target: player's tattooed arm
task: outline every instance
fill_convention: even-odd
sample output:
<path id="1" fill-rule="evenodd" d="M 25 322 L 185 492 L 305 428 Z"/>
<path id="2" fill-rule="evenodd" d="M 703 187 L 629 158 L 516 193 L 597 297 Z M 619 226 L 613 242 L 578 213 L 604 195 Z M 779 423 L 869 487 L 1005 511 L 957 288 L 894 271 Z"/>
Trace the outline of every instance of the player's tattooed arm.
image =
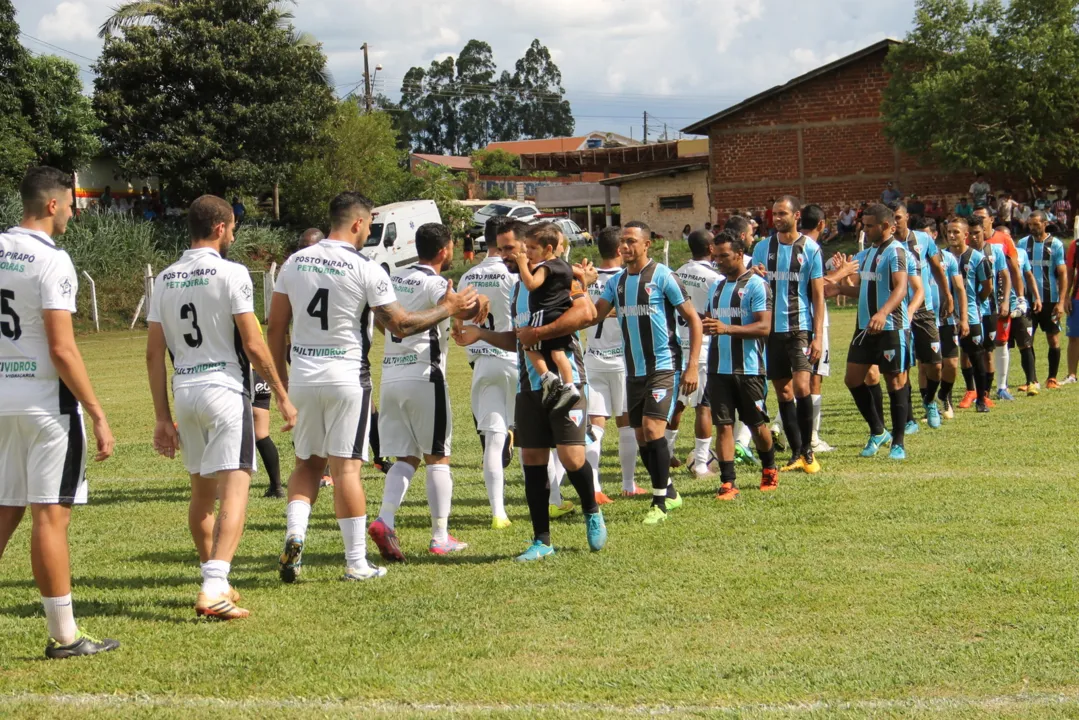
<path id="1" fill-rule="evenodd" d="M 449 280 L 446 292 L 435 307 L 425 311 L 408 312 L 396 301 L 373 308 L 376 322 L 397 337 L 409 337 L 429 329 L 450 317 L 472 310 L 478 303 L 478 293 L 474 287 L 467 287 L 459 293 L 453 291 L 453 283 Z"/>

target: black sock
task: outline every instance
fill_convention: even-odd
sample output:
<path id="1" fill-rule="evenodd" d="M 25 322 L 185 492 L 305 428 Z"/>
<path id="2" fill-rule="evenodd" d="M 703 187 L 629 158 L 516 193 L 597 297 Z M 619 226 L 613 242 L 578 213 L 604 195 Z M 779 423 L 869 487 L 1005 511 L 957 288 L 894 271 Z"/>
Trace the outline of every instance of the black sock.
<path id="1" fill-rule="evenodd" d="M 907 421 L 914 421 L 913 410 L 913 406 L 912 385 L 909 374 L 907 384 L 905 387 L 906 404 L 907 412 Z"/>
<path id="2" fill-rule="evenodd" d="M 582 467 L 574 471 L 567 470 L 567 476 L 580 498 L 581 511 L 585 514 L 593 514 L 599 511 L 596 499 L 593 481 L 593 467 L 586 461 Z"/>
<path id="3" fill-rule="evenodd" d="M 930 392 L 928 386 L 920 388 L 920 394 L 922 401 L 923 405 L 927 405 L 931 402 L 931 398 L 933 398 L 935 393 L 934 392 Z"/>
<path id="4" fill-rule="evenodd" d="M 927 382 L 927 386 L 923 393 L 923 401 L 926 406 L 935 402 L 937 391 L 941 384 L 939 380 L 933 380 L 929 379 Z"/>
<path id="5" fill-rule="evenodd" d="M 534 538 L 550 546 L 550 523 L 548 503 L 549 497 L 547 465 L 525 465 L 523 469 L 526 499 L 533 528 Z"/>
<path id="6" fill-rule="evenodd" d="M 937 397 L 944 403 L 951 405 L 952 392 L 954 384 L 954 381 L 941 381 L 939 391 Z"/>
<path id="7" fill-rule="evenodd" d="M 1049 368 L 1048 379 L 1056 379 L 1059 368 L 1061 356 L 1061 348 L 1048 348 L 1048 360 Z"/>
<path id="8" fill-rule="evenodd" d="M 972 371 L 978 400 L 988 397 L 988 375 L 986 367 L 986 354 L 984 349 L 980 349 L 979 353 L 971 356 Z"/>
<path id="9" fill-rule="evenodd" d="M 382 457 L 380 450 L 380 441 L 378 431 L 378 426 L 379 414 L 377 410 L 371 412 L 371 419 L 369 425 L 369 442 L 371 453 L 371 457 L 377 459 Z M 483 436 L 481 432 L 480 437 L 482 444 Z"/>
<path id="10" fill-rule="evenodd" d="M 966 391 L 969 392 L 976 390 L 975 381 L 975 372 L 973 366 L 974 362 L 971 358 L 972 367 L 968 368 L 965 367 L 961 369 L 966 386 Z"/>
<path id="11" fill-rule="evenodd" d="M 668 491 L 670 466 L 670 455 L 669 446 L 666 439 L 662 437 L 645 443 L 649 450 L 647 470 L 650 476 L 653 493 L 652 504 L 666 511 L 665 499 Z"/>
<path id="12" fill-rule="evenodd" d="M 807 396 L 796 399 L 796 404 L 797 420 L 800 438 L 808 440 L 812 439 L 813 415 L 814 411 L 812 397 L 808 395 Z M 812 452 L 810 442 L 802 442 L 803 456 Z"/>
<path id="13" fill-rule="evenodd" d="M 720 478 L 722 484 L 731 483 L 732 487 L 737 487 L 735 465 L 733 461 L 722 461 L 719 463 L 720 469 Z"/>
<path id="14" fill-rule="evenodd" d="M 256 441 L 256 446 L 263 464 L 269 477 L 269 490 L 278 492 L 281 488 L 281 483 L 279 457 L 278 449 L 271 438 L 268 436 Z"/>
<path id="15" fill-rule="evenodd" d="M 857 407 L 866 421 L 872 435 L 880 435 L 884 430 L 882 421 L 877 413 L 872 394 L 869 387 L 863 383 L 855 388 L 851 388 L 850 391 Z M 774 459 L 774 450 L 772 454 Z"/>
<path id="16" fill-rule="evenodd" d="M 795 401 L 779 401 L 779 414 L 784 433 L 786 434 L 789 446 L 792 452 L 792 457 L 797 457 L 801 454 L 802 442 L 802 437 L 799 425 L 799 420 Z"/>
<path id="17" fill-rule="evenodd" d="M 1027 386 L 1036 382 L 1035 367 L 1035 361 L 1032 347 L 1020 348 L 1021 363 L 1025 376 Z"/>
<path id="18" fill-rule="evenodd" d="M 880 425 L 883 433 L 884 421 L 883 398 L 882 390 L 879 383 L 874 385 L 868 386 L 874 405 L 876 416 L 880 421 Z"/>
<path id="19" fill-rule="evenodd" d="M 771 445 L 768 450 L 762 450 L 758 449 L 758 454 L 761 460 L 763 470 L 764 469 L 776 469 L 775 452 L 774 445 Z"/>
<path id="20" fill-rule="evenodd" d="M 893 434 L 892 446 L 903 446 L 904 442 L 905 430 L 906 423 L 909 416 L 908 403 L 908 394 L 903 388 L 898 391 L 889 391 L 890 407 L 891 418 L 893 427 L 892 436 Z"/>

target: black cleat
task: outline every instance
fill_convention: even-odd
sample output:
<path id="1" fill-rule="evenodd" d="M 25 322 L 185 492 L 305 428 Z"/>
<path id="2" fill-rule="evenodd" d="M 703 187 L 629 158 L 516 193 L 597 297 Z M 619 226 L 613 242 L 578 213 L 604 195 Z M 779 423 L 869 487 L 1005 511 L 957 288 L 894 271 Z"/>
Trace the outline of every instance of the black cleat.
<path id="1" fill-rule="evenodd" d="M 508 430 L 507 436 L 502 451 L 502 464 L 503 468 L 507 468 L 511 463 L 513 458 L 514 444 L 515 437 L 513 427 Z"/>
<path id="2" fill-rule="evenodd" d="M 301 572 L 302 564 L 302 553 L 304 545 L 304 541 L 297 537 L 291 536 L 286 539 L 283 551 L 279 560 L 279 575 L 281 580 L 286 583 L 294 583 L 297 579 Z"/>
<path id="3" fill-rule="evenodd" d="M 50 637 L 45 649 L 45 656 L 49 659 L 63 659 L 80 656 L 89 656 L 118 649 L 120 645 L 118 641 L 107 638 L 99 641 L 80 631 L 75 641 L 67 645 L 61 645 L 55 640 Z"/>
<path id="4" fill-rule="evenodd" d="M 580 391 L 573 384 L 565 383 L 555 394 L 555 399 L 550 410 L 551 413 L 561 413 L 566 412 L 581 399 Z"/>

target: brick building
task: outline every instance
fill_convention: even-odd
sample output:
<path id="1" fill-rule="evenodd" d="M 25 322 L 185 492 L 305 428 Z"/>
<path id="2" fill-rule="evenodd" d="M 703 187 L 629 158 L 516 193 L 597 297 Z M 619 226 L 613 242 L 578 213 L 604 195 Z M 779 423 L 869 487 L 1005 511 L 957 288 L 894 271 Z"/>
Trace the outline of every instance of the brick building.
<path id="1" fill-rule="evenodd" d="M 685 128 L 682 132 L 708 135 L 710 143 L 710 192 L 713 209 L 721 219 L 736 210 L 764 206 L 768 200 L 782 194 L 793 194 L 805 202 L 818 202 L 832 215 L 843 205 L 877 200 L 889 179 L 903 192 L 952 202 L 967 192 L 973 180 L 972 173 L 946 173 L 923 165 L 899 152 L 885 139 L 879 105 L 889 78 L 882 63 L 896 40 L 884 40 L 764 92 Z"/>
<path id="2" fill-rule="evenodd" d="M 666 238 L 680 238 L 683 227 L 687 224 L 694 230 L 700 228 L 710 217 L 710 200 L 708 194 L 708 165 L 705 161 L 665 169 L 653 170 L 602 180 L 601 185 L 617 186 L 619 190 L 619 203 L 622 217 L 631 220 L 644 221 L 656 234 Z"/>

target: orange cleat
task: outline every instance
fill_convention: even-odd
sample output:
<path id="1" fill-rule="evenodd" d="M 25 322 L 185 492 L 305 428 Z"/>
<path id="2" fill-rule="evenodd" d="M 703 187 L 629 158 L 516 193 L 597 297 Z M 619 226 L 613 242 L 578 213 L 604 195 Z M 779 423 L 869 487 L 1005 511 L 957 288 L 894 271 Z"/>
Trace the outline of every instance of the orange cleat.
<path id="1" fill-rule="evenodd" d="M 602 492 L 595 493 L 595 498 L 598 505 L 604 505 L 611 504 L 615 501 Z"/>
<path id="2" fill-rule="evenodd" d="M 778 489 L 778 470 L 775 468 L 762 469 L 762 475 L 760 487 L 760 492 L 770 492 Z"/>
<path id="3" fill-rule="evenodd" d="M 334 487 L 334 482 L 332 477 L 328 475 L 324 475 L 320 482 L 320 487 L 330 487 L 330 488 Z"/>
<path id="4" fill-rule="evenodd" d="M 994 402 L 990 397 L 986 396 L 984 399 L 986 406 L 990 408 L 994 408 L 995 407 L 995 403 Z"/>
<path id="5" fill-rule="evenodd" d="M 1046 381 L 1045 387 L 1047 390 L 1060 389 L 1061 385 L 1056 378 L 1051 378 Z"/>
<path id="6" fill-rule="evenodd" d="M 963 409 L 969 409 L 977 399 L 977 393 L 974 391 L 966 391 L 962 399 L 958 404 L 958 408 Z"/>
<path id="7" fill-rule="evenodd" d="M 638 487 L 635 487 L 634 491 L 630 491 L 622 490 L 621 494 L 623 498 L 630 498 L 639 496 L 652 495 L 650 490 Z"/>
<path id="8" fill-rule="evenodd" d="M 204 593 L 199 592 L 195 606 L 195 611 L 197 616 L 221 620 L 228 620 L 243 619 L 250 616 L 250 611 L 237 607 L 230 598 L 231 591 L 216 598 L 208 598 Z"/>
<path id="9" fill-rule="evenodd" d="M 731 501 L 736 499 L 740 491 L 730 482 L 726 482 L 722 484 L 720 489 L 715 498 L 722 501 Z"/>
<path id="10" fill-rule="evenodd" d="M 1027 392 L 1029 387 L 1029 386 L 1025 384 L 1017 387 L 1018 392 L 1025 393 Z"/>

